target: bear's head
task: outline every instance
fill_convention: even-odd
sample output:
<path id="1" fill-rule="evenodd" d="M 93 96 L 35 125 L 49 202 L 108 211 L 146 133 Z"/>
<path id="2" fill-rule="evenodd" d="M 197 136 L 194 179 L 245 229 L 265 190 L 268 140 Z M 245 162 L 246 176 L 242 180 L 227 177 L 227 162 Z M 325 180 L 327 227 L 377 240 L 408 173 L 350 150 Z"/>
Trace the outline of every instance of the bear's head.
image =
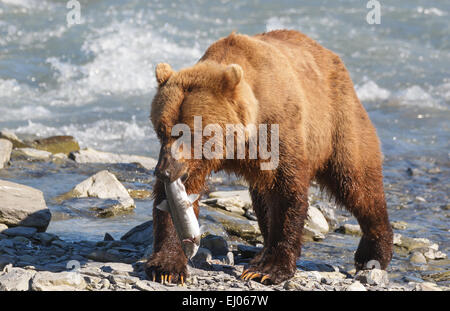
<path id="1" fill-rule="evenodd" d="M 218 170 L 226 157 L 225 152 L 225 133 L 228 125 L 240 125 L 245 126 L 256 123 L 257 107 L 257 102 L 251 89 L 245 80 L 243 68 L 237 64 L 225 65 L 203 60 L 192 67 L 177 72 L 172 69 L 170 65 L 163 63 L 156 66 L 156 77 L 158 84 L 158 89 L 152 103 L 151 112 L 151 121 L 161 144 L 158 163 L 154 172 L 159 179 L 173 181 L 179 178 L 186 178 L 198 171 Z"/>

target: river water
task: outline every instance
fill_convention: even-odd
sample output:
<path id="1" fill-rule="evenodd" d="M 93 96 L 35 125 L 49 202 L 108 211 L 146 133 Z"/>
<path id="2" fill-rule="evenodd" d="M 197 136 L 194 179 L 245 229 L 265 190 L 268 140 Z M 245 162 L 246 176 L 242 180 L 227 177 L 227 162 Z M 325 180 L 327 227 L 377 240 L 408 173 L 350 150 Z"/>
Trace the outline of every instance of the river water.
<path id="1" fill-rule="evenodd" d="M 235 30 L 241 33 L 252 34 L 283 28 L 300 30 L 341 56 L 350 72 L 358 94 L 378 130 L 385 157 L 384 171 L 386 192 L 391 218 L 408 222 L 407 235 L 419 237 L 426 237 L 439 243 L 444 253 L 449 251 L 449 231 L 450 131 L 450 2 L 437 0 L 381 1 L 381 24 L 368 25 L 366 2 L 354 0 L 346 1 L 275 1 L 263 0 L 241 1 L 124 1 L 112 0 L 80 1 L 81 24 L 68 26 L 66 1 L 34 0 L 0 0 L 0 129 L 5 128 L 20 134 L 31 134 L 43 137 L 66 134 L 74 136 L 82 146 L 113 152 L 157 156 L 159 145 L 148 119 L 151 100 L 155 92 L 154 66 L 160 62 L 169 62 L 176 70 L 194 64 L 211 43 Z M 95 171 L 95 167 L 82 173 L 68 168 L 53 172 L 47 167 L 12 168 L 1 177 L 36 187 L 44 191 L 51 209 L 58 209 L 51 198 L 66 191 Z M 101 232 L 111 231 L 119 236 L 134 225 L 151 218 L 150 203 L 140 201 L 134 215 L 117 220 L 52 222 L 49 230 L 70 238 L 99 238 Z M 39 170 L 41 174 L 31 173 L 32 169 Z"/>

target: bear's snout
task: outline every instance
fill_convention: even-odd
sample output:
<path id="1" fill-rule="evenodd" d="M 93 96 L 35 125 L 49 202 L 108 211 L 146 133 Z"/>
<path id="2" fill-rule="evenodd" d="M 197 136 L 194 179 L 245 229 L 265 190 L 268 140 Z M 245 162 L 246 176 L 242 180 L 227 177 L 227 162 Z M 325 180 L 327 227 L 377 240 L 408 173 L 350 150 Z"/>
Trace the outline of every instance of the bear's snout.
<path id="1" fill-rule="evenodd" d="M 155 176 L 163 181 L 167 181 L 172 182 L 179 178 L 181 178 L 186 175 L 186 168 L 184 164 L 177 160 L 172 157 L 170 153 L 165 150 L 165 148 L 161 148 L 159 159 L 154 172 Z"/>

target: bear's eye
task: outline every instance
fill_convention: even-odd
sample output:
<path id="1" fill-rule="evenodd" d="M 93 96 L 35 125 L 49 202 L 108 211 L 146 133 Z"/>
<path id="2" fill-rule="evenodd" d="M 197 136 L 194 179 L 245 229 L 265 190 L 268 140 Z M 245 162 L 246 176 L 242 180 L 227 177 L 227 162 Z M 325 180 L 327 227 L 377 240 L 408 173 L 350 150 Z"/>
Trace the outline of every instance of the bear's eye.
<path id="1" fill-rule="evenodd" d="M 187 93 L 191 93 L 193 91 L 193 87 L 191 86 L 189 86 L 185 89 Z"/>

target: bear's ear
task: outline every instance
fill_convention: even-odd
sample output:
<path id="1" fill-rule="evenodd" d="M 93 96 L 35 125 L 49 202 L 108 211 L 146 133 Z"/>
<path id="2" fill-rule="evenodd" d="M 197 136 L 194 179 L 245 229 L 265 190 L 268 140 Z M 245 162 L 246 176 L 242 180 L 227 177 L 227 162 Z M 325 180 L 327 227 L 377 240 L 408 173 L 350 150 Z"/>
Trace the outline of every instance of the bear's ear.
<path id="1" fill-rule="evenodd" d="M 170 65 L 166 63 L 161 63 L 156 66 L 156 70 L 155 73 L 158 84 L 161 84 L 166 82 L 174 72 Z"/>
<path id="2" fill-rule="evenodd" d="M 225 87 L 229 88 L 230 89 L 234 89 L 239 83 L 242 79 L 244 74 L 243 70 L 241 66 L 237 64 L 231 64 L 226 67 L 224 75 L 225 81 Z"/>

